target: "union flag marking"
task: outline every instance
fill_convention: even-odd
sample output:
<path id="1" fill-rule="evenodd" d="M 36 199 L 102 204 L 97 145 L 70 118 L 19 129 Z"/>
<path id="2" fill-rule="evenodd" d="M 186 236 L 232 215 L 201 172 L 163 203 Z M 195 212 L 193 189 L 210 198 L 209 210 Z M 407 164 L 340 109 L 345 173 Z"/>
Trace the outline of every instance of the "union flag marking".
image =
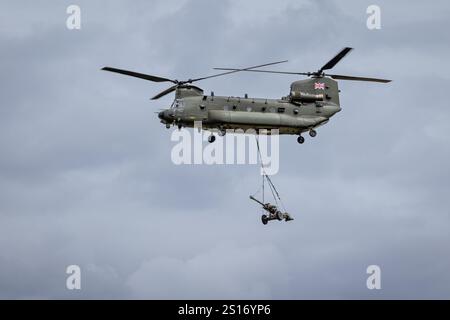
<path id="1" fill-rule="evenodd" d="M 325 89 L 325 85 L 324 83 L 320 83 L 316 82 L 315 84 L 314 82 L 314 89 L 316 90 L 318 89 L 323 90 Z"/>

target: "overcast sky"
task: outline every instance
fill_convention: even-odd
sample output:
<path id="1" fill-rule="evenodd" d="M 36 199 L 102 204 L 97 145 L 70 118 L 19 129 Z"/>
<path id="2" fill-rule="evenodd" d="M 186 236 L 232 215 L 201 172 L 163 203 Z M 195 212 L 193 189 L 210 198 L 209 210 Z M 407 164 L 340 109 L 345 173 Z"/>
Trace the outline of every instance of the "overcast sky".
<path id="1" fill-rule="evenodd" d="M 2 0 L 0 4 L 0 298 L 239 298 L 257 299 L 344 298 L 450 298 L 450 116 L 447 89 L 450 85 L 448 18 L 450 14 L 449 1 L 324 1 L 303 0 L 259 1 L 48 1 L 31 2 Z M 356 49 L 333 69 L 334 73 L 391 78 L 394 82 L 386 84 L 340 81 L 342 111 L 303 145 L 298 145 L 295 136 L 281 136 L 280 172 L 272 178 L 295 221 L 287 223 L 274 222 L 264 227 L 260 222 L 261 210 L 247 197 L 261 187 L 258 166 L 174 166 L 171 161 L 171 131 L 160 124 L 155 112 L 170 105 L 173 94 L 154 102 L 148 99 L 168 86 L 99 71 L 105 65 L 180 79 L 209 75 L 214 67 L 241 67 L 288 59 L 278 70 L 314 71 L 346 45 Z M 286 95 L 295 76 L 251 73 L 207 80 L 198 84 L 207 92 L 214 90 L 216 95 L 243 95 L 276 98 Z M 82 291 L 66 290 L 66 266 L 78 264 L 82 271 Z M 366 289 L 366 267 L 375 264 L 382 268 L 382 290 Z M 81 7 L 81 30 L 66 29 L 66 6 L 76 3 Z M 381 7 L 381 30 L 368 30 L 366 8 L 373 3 Z"/>

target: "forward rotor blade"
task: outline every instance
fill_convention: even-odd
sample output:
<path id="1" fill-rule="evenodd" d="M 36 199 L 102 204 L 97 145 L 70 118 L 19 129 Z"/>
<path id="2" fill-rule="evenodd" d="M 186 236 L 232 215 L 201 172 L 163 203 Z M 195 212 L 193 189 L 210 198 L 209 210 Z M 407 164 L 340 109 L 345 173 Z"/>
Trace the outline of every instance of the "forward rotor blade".
<path id="1" fill-rule="evenodd" d="M 222 68 L 213 68 L 216 70 L 232 70 L 237 72 L 240 71 L 256 72 L 265 73 L 271 73 L 282 74 L 301 75 L 310 75 L 310 73 L 289 72 L 281 71 L 263 70 L 244 69 L 223 68 Z"/>
<path id="2" fill-rule="evenodd" d="M 174 91 L 175 91 L 178 86 L 179 85 L 175 85 L 161 92 L 152 98 L 150 99 L 152 100 L 156 100 Z"/>
<path id="3" fill-rule="evenodd" d="M 354 48 L 346 47 L 345 48 L 341 50 L 338 54 L 329 61 L 320 69 L 319 69 L 318 73 L 320 73 L 324 70 L 328 70 L 332 68 L 345 56 Z"/>
<path id="4" fill-rule="evenodd" d="M 376 78 L 361 77 L 351 76 L 340 75 L 332 74 L 326 74 L 326 76 L 329 76 L 334 79 L 345 80 L 364 81 L 373 82 L 388 83 L 392 81 L 392 80 Z"/>
<path id="5" fill-rule="evenodd" d="M 100 70 L 102 70 L 117 73 L 142 79 L 151 81 L 156 82 L 167 82 L 178 83 L 174 80 L 173 80 L 166 78 L 145 74 L 135 72 L 126 70 L 108 67 L 105 67 Z"/>
<path id="6" fill-rule="evenodd" d="M 225 72 L 209 76 L 200 78 L 192 79 L 187 82 L 192 82 L 202 80 L 220 76 L 226 75 L 242 71 L 249 71 L 253 69 L 254 69 L 271 65 L 279 64 L 287 62 L 289 60 L 282 60 L 284 61 L 279 61 L 265 64 L 254 66 L 242 69 L 227 69 L 213 68 L 216 70 L 228 70 L 228 72 Z"/>

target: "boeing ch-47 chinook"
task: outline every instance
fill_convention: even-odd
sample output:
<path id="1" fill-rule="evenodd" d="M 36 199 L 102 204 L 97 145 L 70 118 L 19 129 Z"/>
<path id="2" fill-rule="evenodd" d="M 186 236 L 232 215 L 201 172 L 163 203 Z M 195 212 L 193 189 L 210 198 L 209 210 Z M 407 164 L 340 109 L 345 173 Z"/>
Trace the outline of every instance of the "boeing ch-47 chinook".
<path id="1" fill-rule="evenodd" d="M 310 137 L 316 137 L 316 128 L 327 123 L 332 116 L 341 110 L 339 99 L 339 92 L 337 80 L 351 80 L 387 83 L 392 80 L 331 74 L 327 74 L 323 71 L 331 69 L 346 55 L 353 49 L 346 47 L 317 71 L 313 72 L 293 72 L 262 70 L 258 69 L 271 65 L 287 62 L 281 61 L 240 69 L 224 68 L 216 68 L 214 69 L 226 71 L 209 76 L 181 81 L 104 66 L 103 70 L 118 73 L 155 82 L 170 82 L 174 85 L 151 98 L 155 100 L 175 91 L 175 100 L 170 108 L 160 112 L 158 116 L 168 129 L 173 125 L 180 127 L 193 127 L 195 122 L 201 122 L 204 129 L 212 131 L 207 141 L 211 143 L 215 141 L 214 131 L 218 131 L 220 136 L 225 135 L 227 129 L 254 129 L 257 134 L 261 130 L 279 129 L 279 134 L 298 135 L 298 143 L 302 144 L 305 140 L 301 133 L 309 132 Z M 202 89 L 191 84 L 198 81 L 244 71 L 249 72 L 272 73 L 309 76 L 309 79 L 296 81 L 291 84 L 289 95 L 280 99 L 250 98 L 246 95 L 242 97 L 214 96 L 213 92 L 209 95 L 205 95 Z"/>
<path id="2" fill-rule="evenodd" d="M 175 91 L 175 99 L 169 109 L 159 112 L 158 116 L 168 129 L 174 124 L 180 129 L 184 127 L 193 127 L 199 121 L 202 128 L 212 132 L 207 141 L 211 143 L 215 141 L 214 131 L 218 131 L 220 136 L 225 135 L 227 129 L 253 129 L 258 135 L 262 129 L 269 134 L 271 129 L 278 129 L 280 134 L 290 134 L 299 135 L 297 140 L 301 145 L 305 140 L 301 133 L 308 132 L 311 137 L 317 136 L 316 128 L 327 123 L 332 116 L 340 111 L 339 92 L 337 80 L 351 80 L 387 83 L 392 80 L 331 74 L 325 74 L 325 70 L 331 69 L 353 49 L 346 47 L 316 72 L 292 72 L 265 70 L 259 70 L 259 68 L 286 62 L 280 61 L 241 69 L 225 68 L 214 68 L 225 72 L 209 76 L 181 81 L 120 69 L 105 67 L 102 70 L 118 73 L 155 82 L 172 82 L 174 85 L 151 98 L 155 100 Z M 289 95 L 280 99 L 250 98 L 246 95 L 241 97 L 214 96 L 213 92 L 209 95 L 205 95 L 202 89 L 191 84 L 198 81 L 244 71 L 251 72 L 271 73 L 309 76 L 309 79 L 296 81 L 291 84 Z M 262 215 L 261 220 L 264 225 L 272 220 L 282 220 L 289 221 L 294 220 L 289 213 L 279 211 L 277 198 L 283 207 L 279 194 L 268 176 L 264 174 L 262 189 L 263 197 L 262 202 L 253 196 L 249 198 L 260 204 L 266 213 Z M 264 202 L 264 187 L 266 179 L 277 205 Z"/>

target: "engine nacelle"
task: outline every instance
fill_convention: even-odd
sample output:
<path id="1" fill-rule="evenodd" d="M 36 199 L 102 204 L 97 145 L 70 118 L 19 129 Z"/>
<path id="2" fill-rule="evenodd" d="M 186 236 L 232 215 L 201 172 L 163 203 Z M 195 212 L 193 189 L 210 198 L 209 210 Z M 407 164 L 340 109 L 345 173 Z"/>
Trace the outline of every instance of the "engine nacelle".
<path id="1" fill-rule="evenodd" d="M 305 92 L 297 91 L 292 91 L 290 95 L 290 98 L 295 101 L 308 102 L 323 101 L 324 99 L 324 94 L 314 94 Z"/>

